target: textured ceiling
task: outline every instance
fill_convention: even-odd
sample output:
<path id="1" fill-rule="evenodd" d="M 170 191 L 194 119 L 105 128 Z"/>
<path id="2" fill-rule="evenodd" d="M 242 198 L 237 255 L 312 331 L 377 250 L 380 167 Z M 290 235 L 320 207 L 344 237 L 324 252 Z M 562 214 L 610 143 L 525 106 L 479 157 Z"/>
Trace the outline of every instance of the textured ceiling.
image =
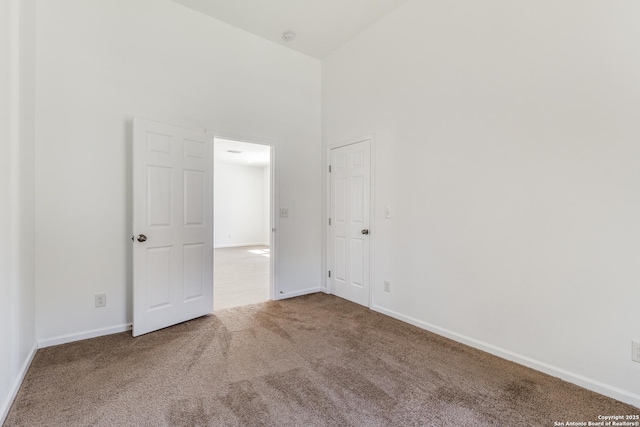
<path id="1" fill-rule="evenodd" d="M 321 59 L 357 35 L 372 24 L 408 0 L 171 0 L 173 1 L 271 41 L 285 46 L 310 56 Z M 298 35 L 293 42 L 282 41 L 282 34 L 286 31 L 293 31 Z"/>

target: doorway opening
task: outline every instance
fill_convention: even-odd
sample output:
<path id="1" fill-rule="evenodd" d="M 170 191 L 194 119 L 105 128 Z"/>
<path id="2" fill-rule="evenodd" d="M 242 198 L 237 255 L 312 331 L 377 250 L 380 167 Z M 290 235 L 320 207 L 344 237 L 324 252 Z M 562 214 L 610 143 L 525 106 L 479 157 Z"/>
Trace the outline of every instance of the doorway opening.
<path id="1" fill-rule="evenodd" d="M 229 308 L 258 303 L 273 299 L 273 271 L 274 259 L 272 235 L 273 225 L 273 187 L 272 146 L 258 143 L 252 143 L 215 137 L 214 142 L 214 191 L 213 200 L 214 222 L 213 233 L 214 255 L 214 278 L 213 307 L 214 311 Z"/>

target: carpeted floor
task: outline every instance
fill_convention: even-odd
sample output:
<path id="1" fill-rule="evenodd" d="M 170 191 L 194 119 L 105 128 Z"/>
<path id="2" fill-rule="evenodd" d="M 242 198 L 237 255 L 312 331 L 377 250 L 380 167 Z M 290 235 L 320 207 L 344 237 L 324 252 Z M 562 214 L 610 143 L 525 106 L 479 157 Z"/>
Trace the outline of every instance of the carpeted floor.
<path id="1" fill-rule="evenodd" d="M 597 415 L 638 414 L 640 410 L 562 381 L 424 331 L 333 296 L 316 294 L 299 298 L 227 310 L 137 338 L 124 333 L 39 350 L 6 421 L 6 426 L 262 426 L 553 426 L 555 421 L 597 421 Z"/>

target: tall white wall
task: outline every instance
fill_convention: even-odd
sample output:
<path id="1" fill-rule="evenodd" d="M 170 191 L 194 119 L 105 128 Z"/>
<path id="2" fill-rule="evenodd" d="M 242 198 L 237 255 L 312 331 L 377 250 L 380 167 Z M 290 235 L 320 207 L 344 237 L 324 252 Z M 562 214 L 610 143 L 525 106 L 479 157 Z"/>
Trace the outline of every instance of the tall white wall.
<path id="1" fill-rule="evenodd" d="M 34 225 L 34 151 L 35 109 L 34 104 L 35 70 L 35 1 L 29 0 L 0 1 L 0 96 L 0 425 L 4 420 L 36 348 L 35 329 Z"/>
<path id="2" fill-rule="evenodd" d="M 410 1 L 323 60 L 323 141 L 328 144 L 375 131 L 375 255 L 374 308 L 640 406 L 640 363 L 631 362 L 631 339 L 640 340 L 638 305 L 640 298 L 640 83 L 640 2 L 633 0 L 585 0 L 518 2 L 504 0 Z M 391 280 L 391 293 L 383 292 L 382 281 Z M 393 218 L 384 219 L 385 206 L 392 207 Z"/>
<path id="3" fill-rule="evenodd" d="M 267 244 L 269 240 L 265 240 L 265 231 L 264 168 L 262 168 L 216 162 L 214 169 L 214 247 L 225 247 Z"/>
<path id="4" fill-rule="evenodd" d="M 279 226 L 278 245 L 281 255 L 276 269 L 282 298 L 320 286 L 321 210 L 320 136 L 321 82 L 321 62 L 272 43 L 167 0 L 48 0 L 38 2 L 37 55 L 37 210 L 42 213 L 36 218 L 37 244 L 37 338 L 44 345 L 88 336 L 87 331 L 102 333 L 118 330 L 132 320 L 131 209 L 132 203 L 131 160 L 132 116 L 137 116 L 186 127 L 208 129 L 250 140 L 275 140 L 279 182 L 278 203 L 290 207 L 290 219 Z M 107 308 L 94 309 L 94 293 L 107 293 Z M 308 241 L 300 241 L 297 236 L 305 233 Z M 309 231 L 308 223 L 319 225 Z"/>

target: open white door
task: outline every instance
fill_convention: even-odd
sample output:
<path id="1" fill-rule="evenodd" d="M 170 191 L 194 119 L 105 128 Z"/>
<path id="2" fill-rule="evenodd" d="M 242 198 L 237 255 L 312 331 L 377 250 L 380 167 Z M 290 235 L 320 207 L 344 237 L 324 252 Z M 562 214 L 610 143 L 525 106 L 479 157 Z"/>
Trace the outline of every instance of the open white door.
<path id="1" fill-rule="evenodd" d="M 370 184 L 371 148 L 370 139 L 330 150 L 330 236 L 329 249 L 330 293 L 368 307 L 370 300 L 370 239 L 369 235 L 370 217 Z"/>
<path id="2" fill-rule="evenodd" d="M 133 337 L 211 313 L 213 308 L 213 201 L 213 136 L 201 131 L 190 130 L 142 119 L 135 118 L 133 130 L 133 300 Z"/>

